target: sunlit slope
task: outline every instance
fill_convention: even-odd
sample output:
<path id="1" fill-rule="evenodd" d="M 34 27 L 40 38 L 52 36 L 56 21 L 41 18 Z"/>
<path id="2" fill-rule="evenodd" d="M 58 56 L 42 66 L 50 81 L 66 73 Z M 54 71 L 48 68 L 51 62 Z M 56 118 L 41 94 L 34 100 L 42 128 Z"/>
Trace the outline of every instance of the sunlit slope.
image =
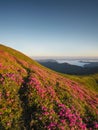
<path id="1" fill-rule="evenodd" d="M 5 129 L 16 130 L 22 130 L 20 129 L 27 130 L 82 130 L 93 130 L 98 128 L 98 122 L 97 124 L 98 118 L 97 119 L 98 109 L 98 91 L 95 91 L 95 89 L 90 89 L 93 87 L 93 83 L 89 88 L 88 85 L 84 82 L 80 82 L 80 80 L 75 77 L 67 76 L 66 77 L 62 75 L 48 69 L 40 65 L 36 62 L 30 59 L 30 58 L 19 52 L 10 48 L 0 45 L 0 129 L 7 130 Z"/>

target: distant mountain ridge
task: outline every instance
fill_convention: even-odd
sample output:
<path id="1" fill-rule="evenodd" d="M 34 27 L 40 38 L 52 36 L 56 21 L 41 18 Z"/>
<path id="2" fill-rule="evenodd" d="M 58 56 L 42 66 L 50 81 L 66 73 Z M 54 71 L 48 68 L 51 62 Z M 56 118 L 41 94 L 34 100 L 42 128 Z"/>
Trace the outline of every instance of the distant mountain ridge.
<path id="1" fill-rule="evenodd" d="M 50 60 L 37 60 L 38 62 L 44 66 L 56 71 L 62 73 L 69 74 L 84 75 L 93 74 L 98 73 L 98 62 L 85 62 L 90 64 L 85 64 L 84 67 L 79 66 L 75 65 L 72 65 L 68 63 L 59 63 L 55 60 L 54 60 L 48 59 Z"/>
<path id="2" fill-rule="evenodd" d="M 97 117 L 98 111 L 98 85 L 97 81 L 98 81 L 97 75 L 93 75 L 92 77 L 78 77 L 67 75 L 59 74 L 41 65 L 35 61 L 16 50 L 10 48 L 0 44 L 0 130 L 77 130 L 98 130 L 98 115 Z"/>

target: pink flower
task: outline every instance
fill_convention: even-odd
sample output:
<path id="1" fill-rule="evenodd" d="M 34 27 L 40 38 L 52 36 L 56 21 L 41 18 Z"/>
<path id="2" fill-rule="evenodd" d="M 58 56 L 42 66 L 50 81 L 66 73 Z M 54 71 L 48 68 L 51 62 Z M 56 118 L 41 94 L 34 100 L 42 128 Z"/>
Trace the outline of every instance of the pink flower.
<path id="1" fill-rule="evenodd" d="M 44 115 L 47 115 L 45 116 L 49 115 L 49 112 L 44 112 Z"/>
<path id="2" fill-rule="evenodd" d="M 95 121 L 94 126 L 97 130 L 98 126 L 98 123 L 96 122 Z"/>
<path id="3" fill-rule="evenodd" d="M 62 123 L 65 124 L 65 120 L 61 120 Z"/>
<path id="4" fill-rule="evenodd" d="M 43 111 L 47 111 L 47 108 L 44 106 L 42 106 L 42 109 Z"/>
<path id="5" fill-rule="evenodd" d="M 12 124 L 9 122 L 8 121 L 7 126 L 10 126 Z"/>
<path id="6" fill-rule="evenodd" d="M 0 112 L 0 115 L 2 115 L 2 112 Z"/>
<path id="7" fill-rule="evenodd" d="M 39 120 L 42 120 L 42 117 L 39 117 Z"/>
<path id="8" fill-rule="evenodd" d="M 7 92 L 6 95 L 8 98 L 10 96 L 10 92 Z"/>

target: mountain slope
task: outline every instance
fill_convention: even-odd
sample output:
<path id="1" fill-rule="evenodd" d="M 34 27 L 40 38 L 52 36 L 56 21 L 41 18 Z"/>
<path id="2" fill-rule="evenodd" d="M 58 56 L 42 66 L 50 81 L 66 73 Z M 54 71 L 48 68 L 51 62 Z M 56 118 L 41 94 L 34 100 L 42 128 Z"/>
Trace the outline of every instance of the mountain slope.
<path id="1" fill-rule="evenodd" d="M 7 129 L 14 130 L 22 130 L 20 129 L 27 130 L 82 130 L 93 130 L 98 128 L 98 122 L 97 124 L 98 118 L 97 116 L 98 112 L 98 93 L 88 88 L 88 90 L 86 85 L 57 73 L 42 66 L 28 57 L 21 53 L 8 47 L 6 47 L 2 45 L 0 45 L 0 129 L 7 130 Z"/>

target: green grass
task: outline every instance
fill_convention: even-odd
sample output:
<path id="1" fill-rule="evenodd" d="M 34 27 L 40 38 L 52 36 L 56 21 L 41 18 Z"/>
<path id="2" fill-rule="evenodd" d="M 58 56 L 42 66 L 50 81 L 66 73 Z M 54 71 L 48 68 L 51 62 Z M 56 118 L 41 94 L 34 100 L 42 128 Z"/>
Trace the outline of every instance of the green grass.
<path id="1" fill-rule="evenodd" d="M 98 74 L 84 76 L 66 75 L 53 71 L 42 66 L 35 61 L 21 53 L 11 48 L 0 45 L 0 82 L 0 129 L 7 130 L 29 130 L 33 129 L 36 130 L 48 130 L 50 127 L 50 130 L 54 129 L 61 130 L 61 127 L 64 127 L 64 130 L 76 129 L 87 130 L 91 128 L 96 130 L 96 126 L 94 123 L 98 121 L 97 114 L 98 107 L 97 103 L 98 99 L 97 95 L 98 91 Z M 72 118 L 76 118 L 75 122 L 73 122 Z"/>

